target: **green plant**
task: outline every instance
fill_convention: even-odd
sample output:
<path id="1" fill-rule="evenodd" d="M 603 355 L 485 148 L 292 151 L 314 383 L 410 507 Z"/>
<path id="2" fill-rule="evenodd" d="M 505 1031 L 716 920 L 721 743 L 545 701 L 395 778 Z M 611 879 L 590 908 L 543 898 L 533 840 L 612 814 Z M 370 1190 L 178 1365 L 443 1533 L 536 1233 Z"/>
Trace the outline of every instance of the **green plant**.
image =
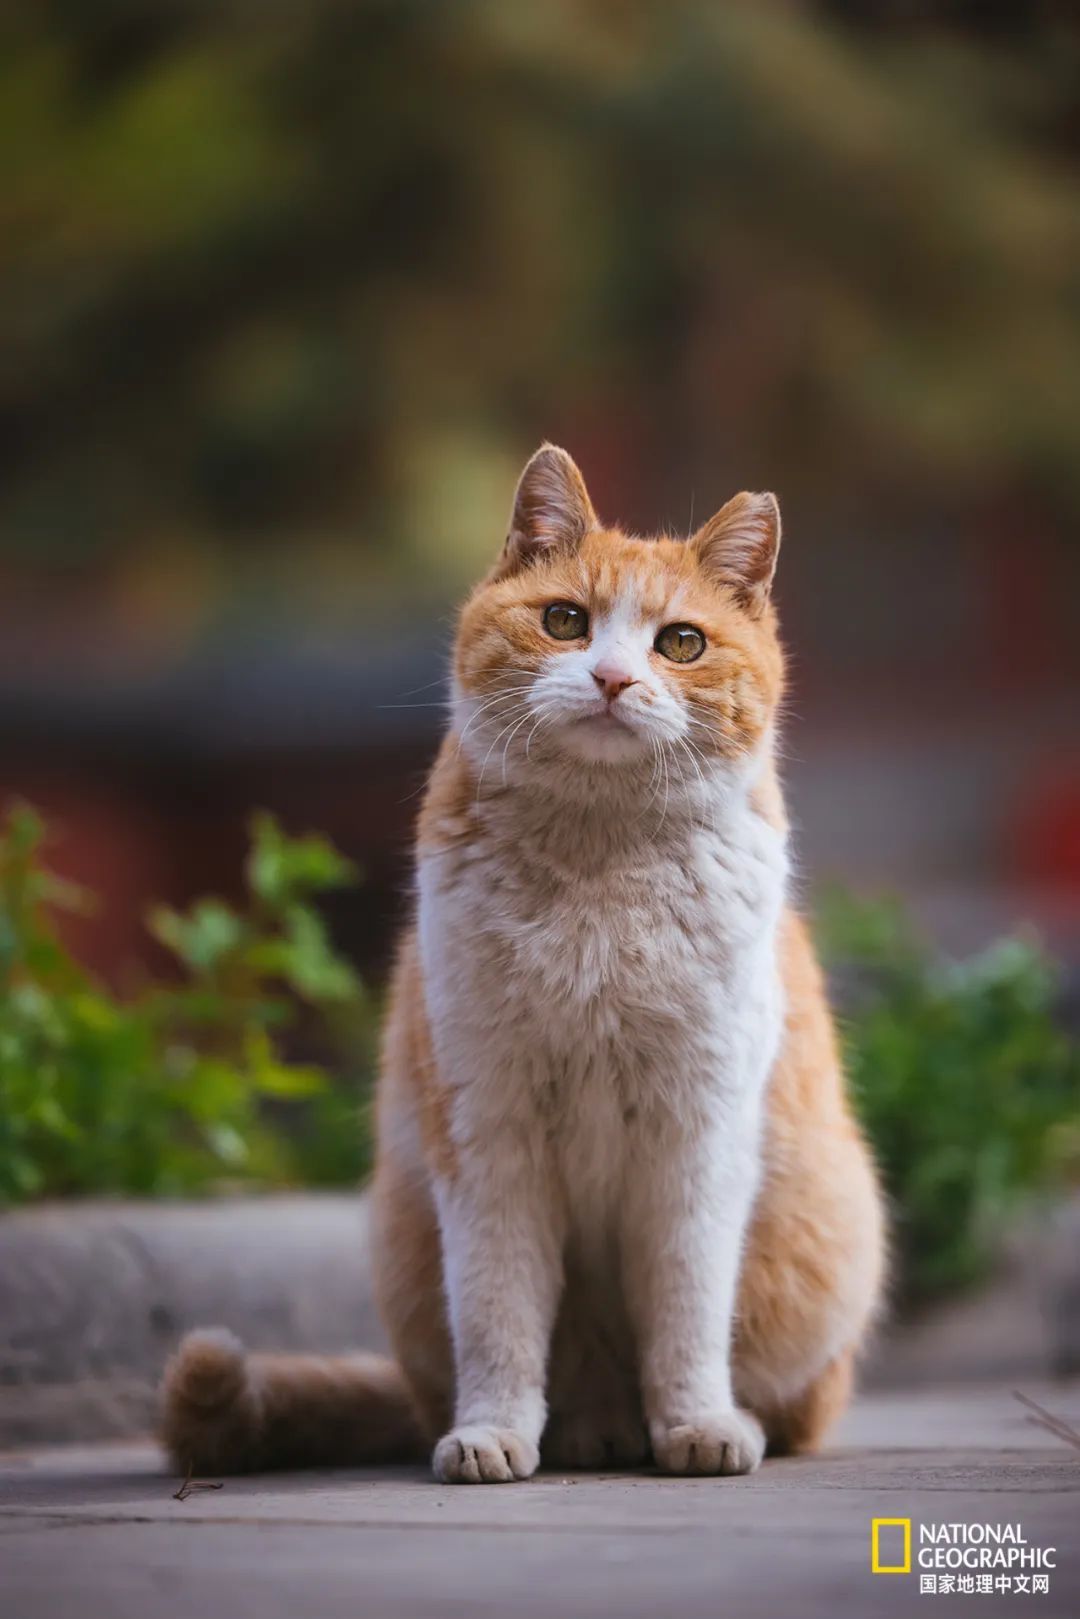
<path id="1" fill-rule="evenodd" d="M 97 1191 L 172 1194 L 204 1188 L 227 1177 L 270 1182 L 356 1178 L 363 1166 L 360 1077 L 371 1019 L 360 985 L 348 964 L 334 953 L 313 897 L 354 880 L 353 867 L 322 837 L 287 838 L 269 815 L 255 817 L 247 869 L 247 902 L 239 911 L 216 899 L 199 900 L 186 915 L 160 906 L 151 914 L 150 928 L 177 961 L 176 980 L 153 983 L 127 1003 L 113 997 L 72 960 L 60 944 L 49 913 L 86 905 L 86 898 L 39 865 L 43 826 L 31 810 L 13 810 L 0 839 L 0 1199 Z M 321 1020 L 345 1019 L 354 1071 L 336 1079 L 319 1067 L 286 1060 L 279 1040 L 302 1002 Z"/>
<path id="2" fill-rule="evenodd" d="M 927 946 L 895 901 L 863 902 L 837 889 L 826 895 L 819 911 L 818 939 L 838 981 L 847 1064 L 859 1108 L 884 1176 L 892 1207 L 898 1283 L 902 1299 L 912 1302 L 976 1280 L 991 1263 L 1007 1219 L 1023 1201 L 1051 1189 L 1075 1168 L 1080 1150 L 1080 1052 L 1053 1019 L 1056 977 L 1052 964 L 1036 946 L 1016 937 L 1000 941 L 966 962 L 944 962 Z"/>

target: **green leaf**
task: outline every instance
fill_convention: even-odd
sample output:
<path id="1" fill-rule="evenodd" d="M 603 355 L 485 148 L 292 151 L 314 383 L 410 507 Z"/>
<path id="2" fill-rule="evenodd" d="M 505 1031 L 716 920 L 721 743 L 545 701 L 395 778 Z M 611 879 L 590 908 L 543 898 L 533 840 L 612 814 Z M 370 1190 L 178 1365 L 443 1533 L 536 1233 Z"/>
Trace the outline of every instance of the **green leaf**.
<path id="1" fill-rule="evenodd" d="M 349 885 L 357 880 L 357 868 L 338 851 L 328 839 L 314 834 L 290 839 L 272 816 L 264 813 L 254 817 L 252 824 L 252 846 L 247 865 L 248 882 L 253 894 L 273 908 L 281 908 L 308 895 Z"/>
<path id="2" fill-rule="evenodd" d="M 269 1062 L 262 1065 L 253 1077 L 260 1091 L 268 1095 L 284 1098 L 305 1098 L 323 1094 L 329 1087 L 329 1079 L 325 1072 L 314 1066 L 303 1066 Z"/>
<path id="3" fill-rule="evenodd" d="M 208 898 L 198 901 L 187 916 L 163 906 L 153 909 L 150 918 L 150 928 L 157 939 L 174 953 L 186 965 L 196 972 L 210 973 L 240 947 L 245 937 L 245 925 L 241 918 L 222 901 Z"/>
<path id="4" fill-rule="evenodd" d="M 264 1094 L 285 1098 L 308 1097 L 324 1093 L 328 1085 L 328 1076 L 321 1070 L 313 1066 L 291 1065 L 280 1060 L 266 1031 L 260 1028 L 252 1028 L 248 1033 L 245 1043 L 245 1053 L 248 1071 L 255 1086 Z"/>
<path id="5" fill-rule="evenodd" d="M 359 982 L 350 965 L 334 952 L 323 924 L 317 914 L 306 907 L 291 906 L 287 915 L 286 933 L 289 950 L 289 964 L 286 978 L 299 994 L 315 1002 L 347 1001 L 359 993 Z"/>

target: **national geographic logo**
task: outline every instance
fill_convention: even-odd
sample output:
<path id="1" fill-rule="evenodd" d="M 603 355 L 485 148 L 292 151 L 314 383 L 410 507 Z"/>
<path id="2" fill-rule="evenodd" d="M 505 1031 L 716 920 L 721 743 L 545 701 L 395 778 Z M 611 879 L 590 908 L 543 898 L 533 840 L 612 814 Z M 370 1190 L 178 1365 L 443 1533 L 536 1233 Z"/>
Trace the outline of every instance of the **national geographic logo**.
<path id="1" fill-rule="evenodd" d="M 913 1549 L 918 1570 L 920 1594 L 1047 1594 L 1050 1588 L 1050 1573 L 1057 1565 L 1056 1547 L 1032 1545 L 1018 1523 L 919 1522 L 914 1538 L 911 1518 L 884 1517 L 871 1520 L 870 1547 L 871 1572 L 876 1575 L 907 1575 L 913 1573 Z"/>

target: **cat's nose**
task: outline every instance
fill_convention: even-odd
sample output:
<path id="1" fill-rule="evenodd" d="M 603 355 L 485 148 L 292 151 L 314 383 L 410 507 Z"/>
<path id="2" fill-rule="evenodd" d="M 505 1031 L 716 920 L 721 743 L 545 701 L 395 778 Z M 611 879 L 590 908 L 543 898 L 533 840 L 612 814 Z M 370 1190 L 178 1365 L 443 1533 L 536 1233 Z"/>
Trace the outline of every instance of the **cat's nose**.
<path id="1" fill-rule="evenodd" d="M 597 663 L 591 671 L 593 679 L 602 690 L 608 701 L 613 701 L 627 688 L 636 683 L 636 678 L 626 664 L 616 659 L 607 658 Z"/>

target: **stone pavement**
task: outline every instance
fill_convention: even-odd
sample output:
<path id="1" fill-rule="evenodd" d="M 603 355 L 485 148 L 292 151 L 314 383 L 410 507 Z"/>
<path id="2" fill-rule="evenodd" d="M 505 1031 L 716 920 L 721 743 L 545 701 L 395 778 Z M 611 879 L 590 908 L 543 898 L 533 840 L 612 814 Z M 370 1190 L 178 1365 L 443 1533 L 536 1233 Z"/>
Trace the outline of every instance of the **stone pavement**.
<path id="1" fill-rule="evenodd" d="M 868 1396 L 852 1411 L 828 1456 L 770 1462 L 752 1479 L 676 1480 L 644 1475 L 545 1476 L 517 1486 L 446 1488 L 416 1470 L 388 1469 L 224 1480 L 221 1490 L 197 1489 L 181 1502 L 153 1446 L 125 1443 L 0 1455 L 0 1613 L 7 1619 L 316 1619 L 451 1619 L 513 1613 L 516 1619 L 732 1615 L 737 1619 L 806 1619 L 928 1614 L 983 1602 L 988 1615 L 1030 1614 L 1063 1619 L 1080 1614 L 1080 1453 L 1028 1423 L 1006 1386 Z M 869 1567 L 870 1522 L 873 1517 L 911 1517 L 916 1558 L 920 1523 L 1017 1524 L 1031 1545 L 1057 1548 L 1047 1594 L 921 1594 L 919 1572 L 874 1576 Z M 1075 1425 L 1080 1424 L 1080 1385 L 1027 1386 L 1027 1391 Z"/>

